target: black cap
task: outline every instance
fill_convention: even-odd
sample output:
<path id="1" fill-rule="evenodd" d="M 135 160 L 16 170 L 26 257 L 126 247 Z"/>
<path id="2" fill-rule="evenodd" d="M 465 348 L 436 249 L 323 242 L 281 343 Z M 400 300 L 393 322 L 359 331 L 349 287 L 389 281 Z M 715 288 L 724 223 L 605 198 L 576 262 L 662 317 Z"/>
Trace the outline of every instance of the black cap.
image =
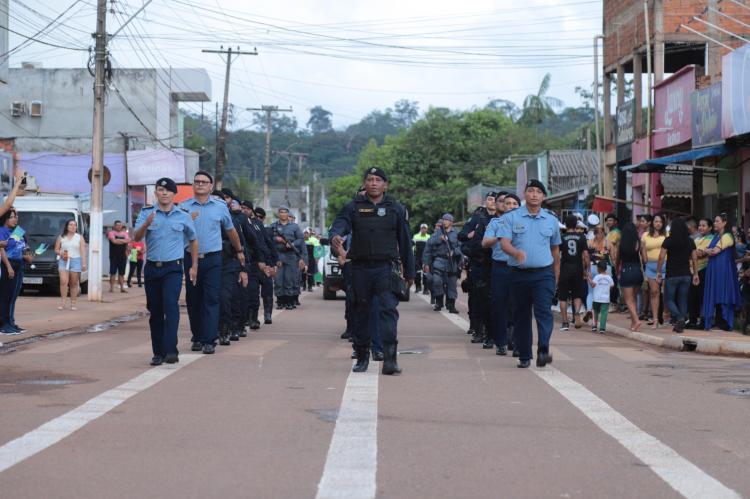
<path id="1" fill-rule="evenodd" d="M 220 198 L 223 200 L 224 195 L 221 190 L 215 189 L 214 189 L 211 194 L 213 196 L 215 196 Z"/>
<path id="2" fill-rule="evenodd" d="M 236 198 L 233 192 L 228 188 L 222 188 L 220 192 L 222 193 L 224 197 L 228 197 L 233 199 L 237 199 Z"/>
<path id="3" fill-rule="evenodd" d="M 617 222 L 619 222 L 619 220 L 617 216 L 613 213 L 610 213 L 606 215 L 605 220 L 612 219 L 616 221 Z"/>
<path id="4" fill-rule="evenodd" d="M 530 179 L 526 184 L 525 190 L 531 187 L 535 187 L 540 189 L 546 197 L 547 193 L 546 189 L 544 185 L 540 180 L 536 179 Z"/>
<path id="5" fill-rule="evenodd" d="M 261 207 L 255 207 L 254 209 L 255 215 L 261 217 L 265 217 L 266 215 L 266 211 Z"/>
<path id="6" fill-rule="evenodd" d="M 168 190 L 176 194 L 177 192 L 177 185 L 173 179 L 166 177 L 160 179 L 154 184 L 158 187 L 163 187 Z"/>
<path id="7" fill-rule="evenodd" d="M 485 194 L 485 199 L 489 197 L 496 198 L 498 195 L 498 193 L 494 191 L 490 191 Z"/>
<path id="8" fill-rule="evenodd" d="M 213 183 L 213 178 L 210 173 L 207 172 L 202 170 L 199 170 L 194 176 L 194 178 L 198 176 L 198 175 L 202 175 L 208 177 L 211 183 Z"/>
<path id="9" fill-rule="evenodd" d="M 241 205 L 252 210 L 254 209 L 254 206 L 252 202 L 248 200 L 244 200 L 246 201 L 242 201 Z"/>
<path id="10" fill-rule="evenodd" d="M 373 175 L 377 176 L 381 178 L 385 181 L 389 181 L 386 174 L 384 170 L 378 167 L 370 167 L 372 168 L 368 168 L 365 172 L 364 178 L 366 179 L 368 175 Z"/>
<path id="11" fill-rule="evenodd" d="M 514 193 L 506 193 L 505 195 L 505 199 L 511 198 L 516 200 L 520 207 L 521 202 L 520 198 Z"/>

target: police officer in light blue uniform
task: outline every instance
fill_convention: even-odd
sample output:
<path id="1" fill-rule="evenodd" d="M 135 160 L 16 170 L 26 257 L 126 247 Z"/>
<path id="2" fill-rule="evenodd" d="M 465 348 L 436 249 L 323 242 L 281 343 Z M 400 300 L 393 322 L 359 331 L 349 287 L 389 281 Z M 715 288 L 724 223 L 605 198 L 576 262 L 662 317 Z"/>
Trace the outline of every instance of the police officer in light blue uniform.
<path id="1" fill-rule="evenodd" d="M 196 284 L 186 282 L 186 300 L 192 335 L 192 351 L 201 351 L 205 354 L 213 354 L 218 336 L 220 291 L 221 287 L 222 247 L 222 230 L 226 231 L 227 236 L 237 255 L 240 265 L 244 267 L 245 259 L 242 245 L 235 229 L 226 202 L 210 195 L 213 190 L 213 178 L 208 172 L 198 171 L 194 177 L 193 187 L 194 197 L 183 202 L 180 207 L 189 212 L 193 218 L 199 246 L 198 263 L 198 274 Z M 192 256 L 186 252 L 184 262 L 186 274 L 193 264 Z"/>
<path id="2" fill-rule="evenodd" d="M 548 349 L 553 326 L 553 318 L 551 308 L 559 274 L 560 264 L 559 246 L 561 242 L 558 220 L 555 215 L 541 207 L 546 193 L 544 185 L 539 180 L 533 179 L 526 183 L 524 194 L 526 205 L 502 215 L 498 234 L 501 239 L 501 248 L 510 257 L 507 264 L 511 267 L 510 278 L 514 299 L 513 311 L 516 346 L 520 352 L 518 367 L 523 368 L 529 367 L 532 356 L 533 335 L 531 322 L 533 309 L 538 331 L 538 343 L 536 365 L 540 368 L 553 361 Z"/>
<path id="3" fill-rule="evenodd" d="M 497 217 L 491 219 L 485 232 L 482 242 L 483 249 L 492 248 L 491 261 L 491 311 L 489 315 L 489 322 L 497 355 L 505 356 L 509 346 L 513 345 L 509 333 L 509 323 L 512 299 L 510 276 L 510 270 L 508 263 L 510 256 L 503 251 L 499 240 L 502 216 L 506 213 L 520 206 L 520 199 L 513 193 L 499 193 L 496 197 Z"/>
<path id="4" fill-rule="evenodd" d="M 142 209 L 135 224 L 134 241 L 141 241 L 145 236 L 146 242 L 146 261 L 144 269 L 145 285 L 153 354 L 151 365 L 178 362 L 177 337 L 179 322 L 179 306 L 178 302 L 182 286 L 182 263 L 185 241 L 189 241 L 190 254 L 193 258 L 192 262 L 197 262 L 198 246 L 193 220 L 188 213 L 176 207 L 173 202 L 177 189 L 176 183 L 170 177 L 157 180 L 155 194 L 158 202 L 155 206 Z M 188 281 L 195 285 L 198 268 L 197 263 L 188 267 Z"/>

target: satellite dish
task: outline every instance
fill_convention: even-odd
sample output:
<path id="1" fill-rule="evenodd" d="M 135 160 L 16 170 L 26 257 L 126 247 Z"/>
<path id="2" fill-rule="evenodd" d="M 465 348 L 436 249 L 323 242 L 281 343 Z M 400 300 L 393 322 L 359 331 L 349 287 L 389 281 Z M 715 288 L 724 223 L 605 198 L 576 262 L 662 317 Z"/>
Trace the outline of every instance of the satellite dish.
<path id="1" fill-rule="evenodd" d="M 591 214 L 587 217 L 587 221 L 590 226 L 596 226 L 600 224 L 600 219 L 598 215 L 594 214 Z"/>

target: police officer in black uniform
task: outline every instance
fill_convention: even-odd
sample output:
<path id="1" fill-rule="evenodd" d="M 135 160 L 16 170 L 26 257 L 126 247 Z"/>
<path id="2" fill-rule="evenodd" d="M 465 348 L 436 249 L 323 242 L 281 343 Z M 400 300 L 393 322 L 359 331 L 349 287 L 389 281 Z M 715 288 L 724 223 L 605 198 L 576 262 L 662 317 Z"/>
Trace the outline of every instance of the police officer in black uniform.
<path id="1" fill-rule="evenodd" d="M 249 224 L 249 231 L 253 240 L 253 247 L 250 251 L 257 250 L 250 254 L 253 260 L 256 264 L 250 266 L 248 276 L 249 281 L 247 291 L 247 300 L 246 317 L 245 322 L 250 329 L 255 330 L 259 329 L 260 323 L 258 319 L 258 315 L 260 306 L 260 294 L 261 280 L 263 276 L 268 274 L 269 267 L 274 265 L 269 247 L 267 243 L 265 229 L 262 223 L 255 218 L 252 202 L 246 200 L 240 203 L 242 213 L 246 217 Z"/>
<path id="2" fill-rule="evenodd" d="M 472 343 L 483 343 L 483 348 L 489 349 L 494 346 L 493 337 L 489 323 L 490 301 L 491 266 L 491 249 L 483 249 L 481 243 L 490 220 L 496 216 L 496 199 L 500 193 L 488 192 L 485 197 L 485 205 L 477 209 L 458 235 L 458 240 L 462 242 L 462 253 L 468 257 L 467 275 L 469 280 L 470 324 L 470 329 L 473 330 Z"/>
<path id="3" fill-rule="evenodd" d="M 264 324 L 268 325 L 272 324 L 273 303 L 274 291 L 274 278 L 278 269 L 279 256 L 273 241 L 273 229 L 264 225 L 266 216 L 265 210 L 261 207 L 255 207 L 254 211 L 256 219 L 264 228 L 264 235 L 266 243 L 269 249 L 269 266 L 266 273 L 260 275 L 260 281 L 261 297 L 263 302 L 264 318 Z"/>
<path id="4" fill-rule="evenodd" d="M 379 303 L 379 314 L 384 353 L 382 373 L 390 375 L 402 372 L 397 363 L 397 346 L 398 296 L 412 285 L 415 274 L 411 237 L 408 225 L 408 215 L 404 207 L 384 192 L 388 186 L 387 174 L 381 169 L 374 166 L 365 172 L 365 195 L 357 197 L 342 209 L 329 232 L 333 249 L 341 252 L 345 235 L 350 234 L 352 239 L 348 255 L 352 262 L 352 285 L 355 297 L 355 316 L 354 343 L 357 359 L 353 372 L 365 372 L 368 366 L 371 341 L 371 319 L 372 298 L 377 295 Z M 398 271 L 402 267 L 406 283 L 401 278 Z"/>

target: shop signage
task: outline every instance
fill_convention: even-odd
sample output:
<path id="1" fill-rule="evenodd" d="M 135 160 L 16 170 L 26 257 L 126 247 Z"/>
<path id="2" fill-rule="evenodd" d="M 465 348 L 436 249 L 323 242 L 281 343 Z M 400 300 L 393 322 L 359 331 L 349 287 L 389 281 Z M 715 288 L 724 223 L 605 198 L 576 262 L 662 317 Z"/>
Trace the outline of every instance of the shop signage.
<path id="1" fill-rule="evenodd" d="M 655 86 L 655 112 L 653 137 L 654 149 L 659 150 L 665 149 L 685 143 L 691 139 L 691 95 L 695 88 L 695 66 L 686 66 L 669 78 Z"/>
<path id="2" fill-rule="evenodd" d="M 617 108 L 616 119 L 616 143 L 618 146 L 632 143 L 635 139 L 635 100 L 627 101 L 621 106 Z"/>
<path id="3" fill-rule="evenodd" d="M 694 91 L 692 95 L 691 109 L 692 117 L 692 144 L 693 148 L 703 147 L 723 142 L 722 136 L 721 119 L 722 93 L 722 87 L 721 83 L 716 83 L 706 88 Z"/>
<path id="4" fill-rule="evenodd" d="M 726 138 L 750 132 L 750 45 L 745 45 L 722 57 L 722 137 Z"/>

